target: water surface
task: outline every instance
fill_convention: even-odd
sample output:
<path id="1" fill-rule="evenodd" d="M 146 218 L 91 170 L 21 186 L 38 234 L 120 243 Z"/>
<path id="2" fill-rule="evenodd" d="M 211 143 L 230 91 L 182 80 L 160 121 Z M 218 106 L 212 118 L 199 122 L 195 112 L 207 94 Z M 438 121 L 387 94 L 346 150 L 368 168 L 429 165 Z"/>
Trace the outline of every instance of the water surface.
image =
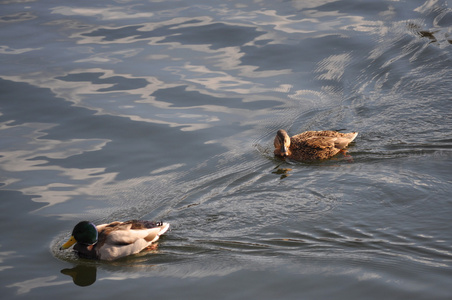
<path id="1" fill-rule="evenodd" d="M 452 180 L 452 101 L 449 90 L 452 85 L 452 10 L 448 1 L 207 1 L 125 1 L 43 3 L 36 1 L 1 1 L 0 30 L 0 167 L 1 227 L 0 258 L 1 294 L 9 299 L 63 297 L 70 299 L 143 296 L 194 299 L 382 299 L 449 299 L 452 294 L 452 239 L 450 227 Z M 161 219 L 171 223 L 171 229 L 159 242 L 157 250 L 108 263 L 83 260 L 57 249 L 79 220 L 88 219 L 98 223 L 132 218 Z M 273 137 L 280 127 L 293 134 L 308 130 L 360 131 L 348 152 L 350 157 L 338 156 L 326 162 L 304 163 L 273 158 Z"/>

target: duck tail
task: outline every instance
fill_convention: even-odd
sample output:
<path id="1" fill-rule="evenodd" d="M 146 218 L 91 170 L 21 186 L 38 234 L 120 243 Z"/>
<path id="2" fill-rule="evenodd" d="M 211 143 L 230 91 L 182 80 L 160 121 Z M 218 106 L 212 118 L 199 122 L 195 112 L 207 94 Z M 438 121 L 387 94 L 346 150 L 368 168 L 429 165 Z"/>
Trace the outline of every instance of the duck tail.
<path id="1" fill-rule="evenodd" d="M 348 132 L 347 137 L 349 140 L 349 142 L 351 142 L 357 137 L 358 133 L 359 132 L 351 132 L 353 133 L 349 133 Z"/>
<path id="2" fill-rule="evenodd" d="M 342 137 L 338 137 L 335 142 L 335 147 L 339 149 L 345 149 L 348 145 L 350 143 L 355 139 L 358 134 L 358 132 L 353 132 L 351 133 L 345 133 Z"/>

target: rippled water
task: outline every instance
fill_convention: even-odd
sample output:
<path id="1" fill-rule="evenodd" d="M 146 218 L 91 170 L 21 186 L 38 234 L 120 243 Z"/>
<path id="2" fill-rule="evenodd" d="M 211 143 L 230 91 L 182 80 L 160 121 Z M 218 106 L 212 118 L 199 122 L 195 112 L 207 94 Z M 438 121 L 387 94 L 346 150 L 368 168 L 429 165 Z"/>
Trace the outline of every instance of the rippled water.
<path id="1" fill-rule="evenodd" d="M 0 261 L 1 295 L 9 299 L 63 297 L 71 299 L 92 298 L 154 297 L 194 299 L 451 299 L 452 241 L 450 218 L 452 211 L 452 100 L 449 92 L 452 85 L 452 9 L 449 1 L 434 0 L 410 1 L 168 1 L 65 1 L 53 2 L 0 0 L 0 170 L 1 222 Z M 88 218 L 96 223 L 134 218 L 163 219 L 173 225 L 154 251 L 108 263 L 81 260 L 57 249 L 77 221 Z M 361 132 L 349 150 L 350 157 L 339 156 L 325 162 L 305 163 L 273 158 L 273 137 L 280 127 L 293 134 L 308 130 L 326 129 Z"/>

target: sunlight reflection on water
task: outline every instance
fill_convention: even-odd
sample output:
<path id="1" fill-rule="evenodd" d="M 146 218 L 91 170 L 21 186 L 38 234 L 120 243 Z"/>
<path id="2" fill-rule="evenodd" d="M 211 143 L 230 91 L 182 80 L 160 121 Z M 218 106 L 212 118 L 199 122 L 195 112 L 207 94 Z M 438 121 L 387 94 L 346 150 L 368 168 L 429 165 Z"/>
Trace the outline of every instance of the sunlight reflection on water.
<path id="1" fill-rule="evenodd" d="M 0 105 L 0 175 L 4 229 L 19 221 L 25 224 L 13 233 L 5 229 L 0 256 L 0 274 L 7 277 L 0 289 L 5 296 L 32 295 L 36 298 L 61 295 L 73 284 L 68 278 L 80 271 L 85 279 L 80 285 L 96 284 L 109 294 L 117 294 L 116 282 L 127 282 L 121 291 L 146 291 L 150 278 L 159 282 L 153 295 L 187 295 L 187 285 L 200 284 L 205 299 L 235 282 L 239 287 L 229 295 L 271 298 L 275 280 L 294 299 L 302 295 L 344 299 L 392 295 L 399 298 L 440 298 L 448 293 L 452 252 L 448 229 L 451 149 L 450 86 L 451 9 L 446 1 L 285 1 L 205 2 L 155 1 L 141 2 L 133 0 L 94 4 L 90 2 L 47 4 L 30 1 L 2 1 L 3 8 L 0 53 L 2 57 Z M 58 245 L 77 220 L 86 219 L 101 222 L 131 218 L 162 218 L 170 222 L 173 229 L 160 242 L 158 250 L 110 264 L 80 261 L 71 254 L 58 253 Z M 273 157 L 273 137 L 280 127 L 293 134 L 306 130 L 359 130 L 359 137 L 349 150 L 351 158 L 311 163 L 286 161 Z M 16 235 L 25 235 L 30 240 L 22 241 Z M 50 255 L 42 248 L 50 243 Z"/>

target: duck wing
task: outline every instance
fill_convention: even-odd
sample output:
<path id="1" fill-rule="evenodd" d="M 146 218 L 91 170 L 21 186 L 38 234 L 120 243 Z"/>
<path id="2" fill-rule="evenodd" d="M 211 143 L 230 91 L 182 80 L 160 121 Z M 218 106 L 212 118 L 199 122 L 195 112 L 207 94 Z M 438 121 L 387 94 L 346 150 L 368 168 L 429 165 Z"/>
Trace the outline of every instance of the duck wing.
<path id="1" fill-rule="evenodd" d="M 335 147 L 335 142 L 337 139 L 337 137 L 319 136 L 314 136 L 307 138 L 305 141 L 306 146 L 312 148 L 322 149 L 331 148 Z"/>
<path id="2" fill-rule="evenodd" d="M 159 239 L 160 235 L 164 234 L 169 228 L 169 224 L 161 222 L 140 221 L 132 220 L 134 221 L 120 222 L 116 222 L 109 224 L 97 226 L 103 226 L 103 230 L 99 233 L 100 237 L 97 249 L 100 258 L 106 260 L 111 260 L 137 253 L 141 251 Z"/>
<path id="3" fill-rule="evenodd" d="M 345 133 L 341 133 L 333 131 L 308 131 L 294 137 L 296 138 L 304 139 L 305 145 L 314 148 L 324 149 L 333 147 L 339 149 L 345 149 L 348 145 L 350 143 L 355 139 L 358 134 L 358 132 Z"/>
<path id="4" fill-rule="evenodd" d="M 115 245 L 125 245 L 134 243 L 138 240 L 142 239 L 149 243 L 151 243 L 157 240 L 159 236 L 167 231 L 169 227 L 169 223 L 157 222 L 145 221 L 131 220 L 133 221 L 122 222 L 118 222 L 112 223 L 105 227 L 104 232 L 106 236 L 105 243 Z"/>

